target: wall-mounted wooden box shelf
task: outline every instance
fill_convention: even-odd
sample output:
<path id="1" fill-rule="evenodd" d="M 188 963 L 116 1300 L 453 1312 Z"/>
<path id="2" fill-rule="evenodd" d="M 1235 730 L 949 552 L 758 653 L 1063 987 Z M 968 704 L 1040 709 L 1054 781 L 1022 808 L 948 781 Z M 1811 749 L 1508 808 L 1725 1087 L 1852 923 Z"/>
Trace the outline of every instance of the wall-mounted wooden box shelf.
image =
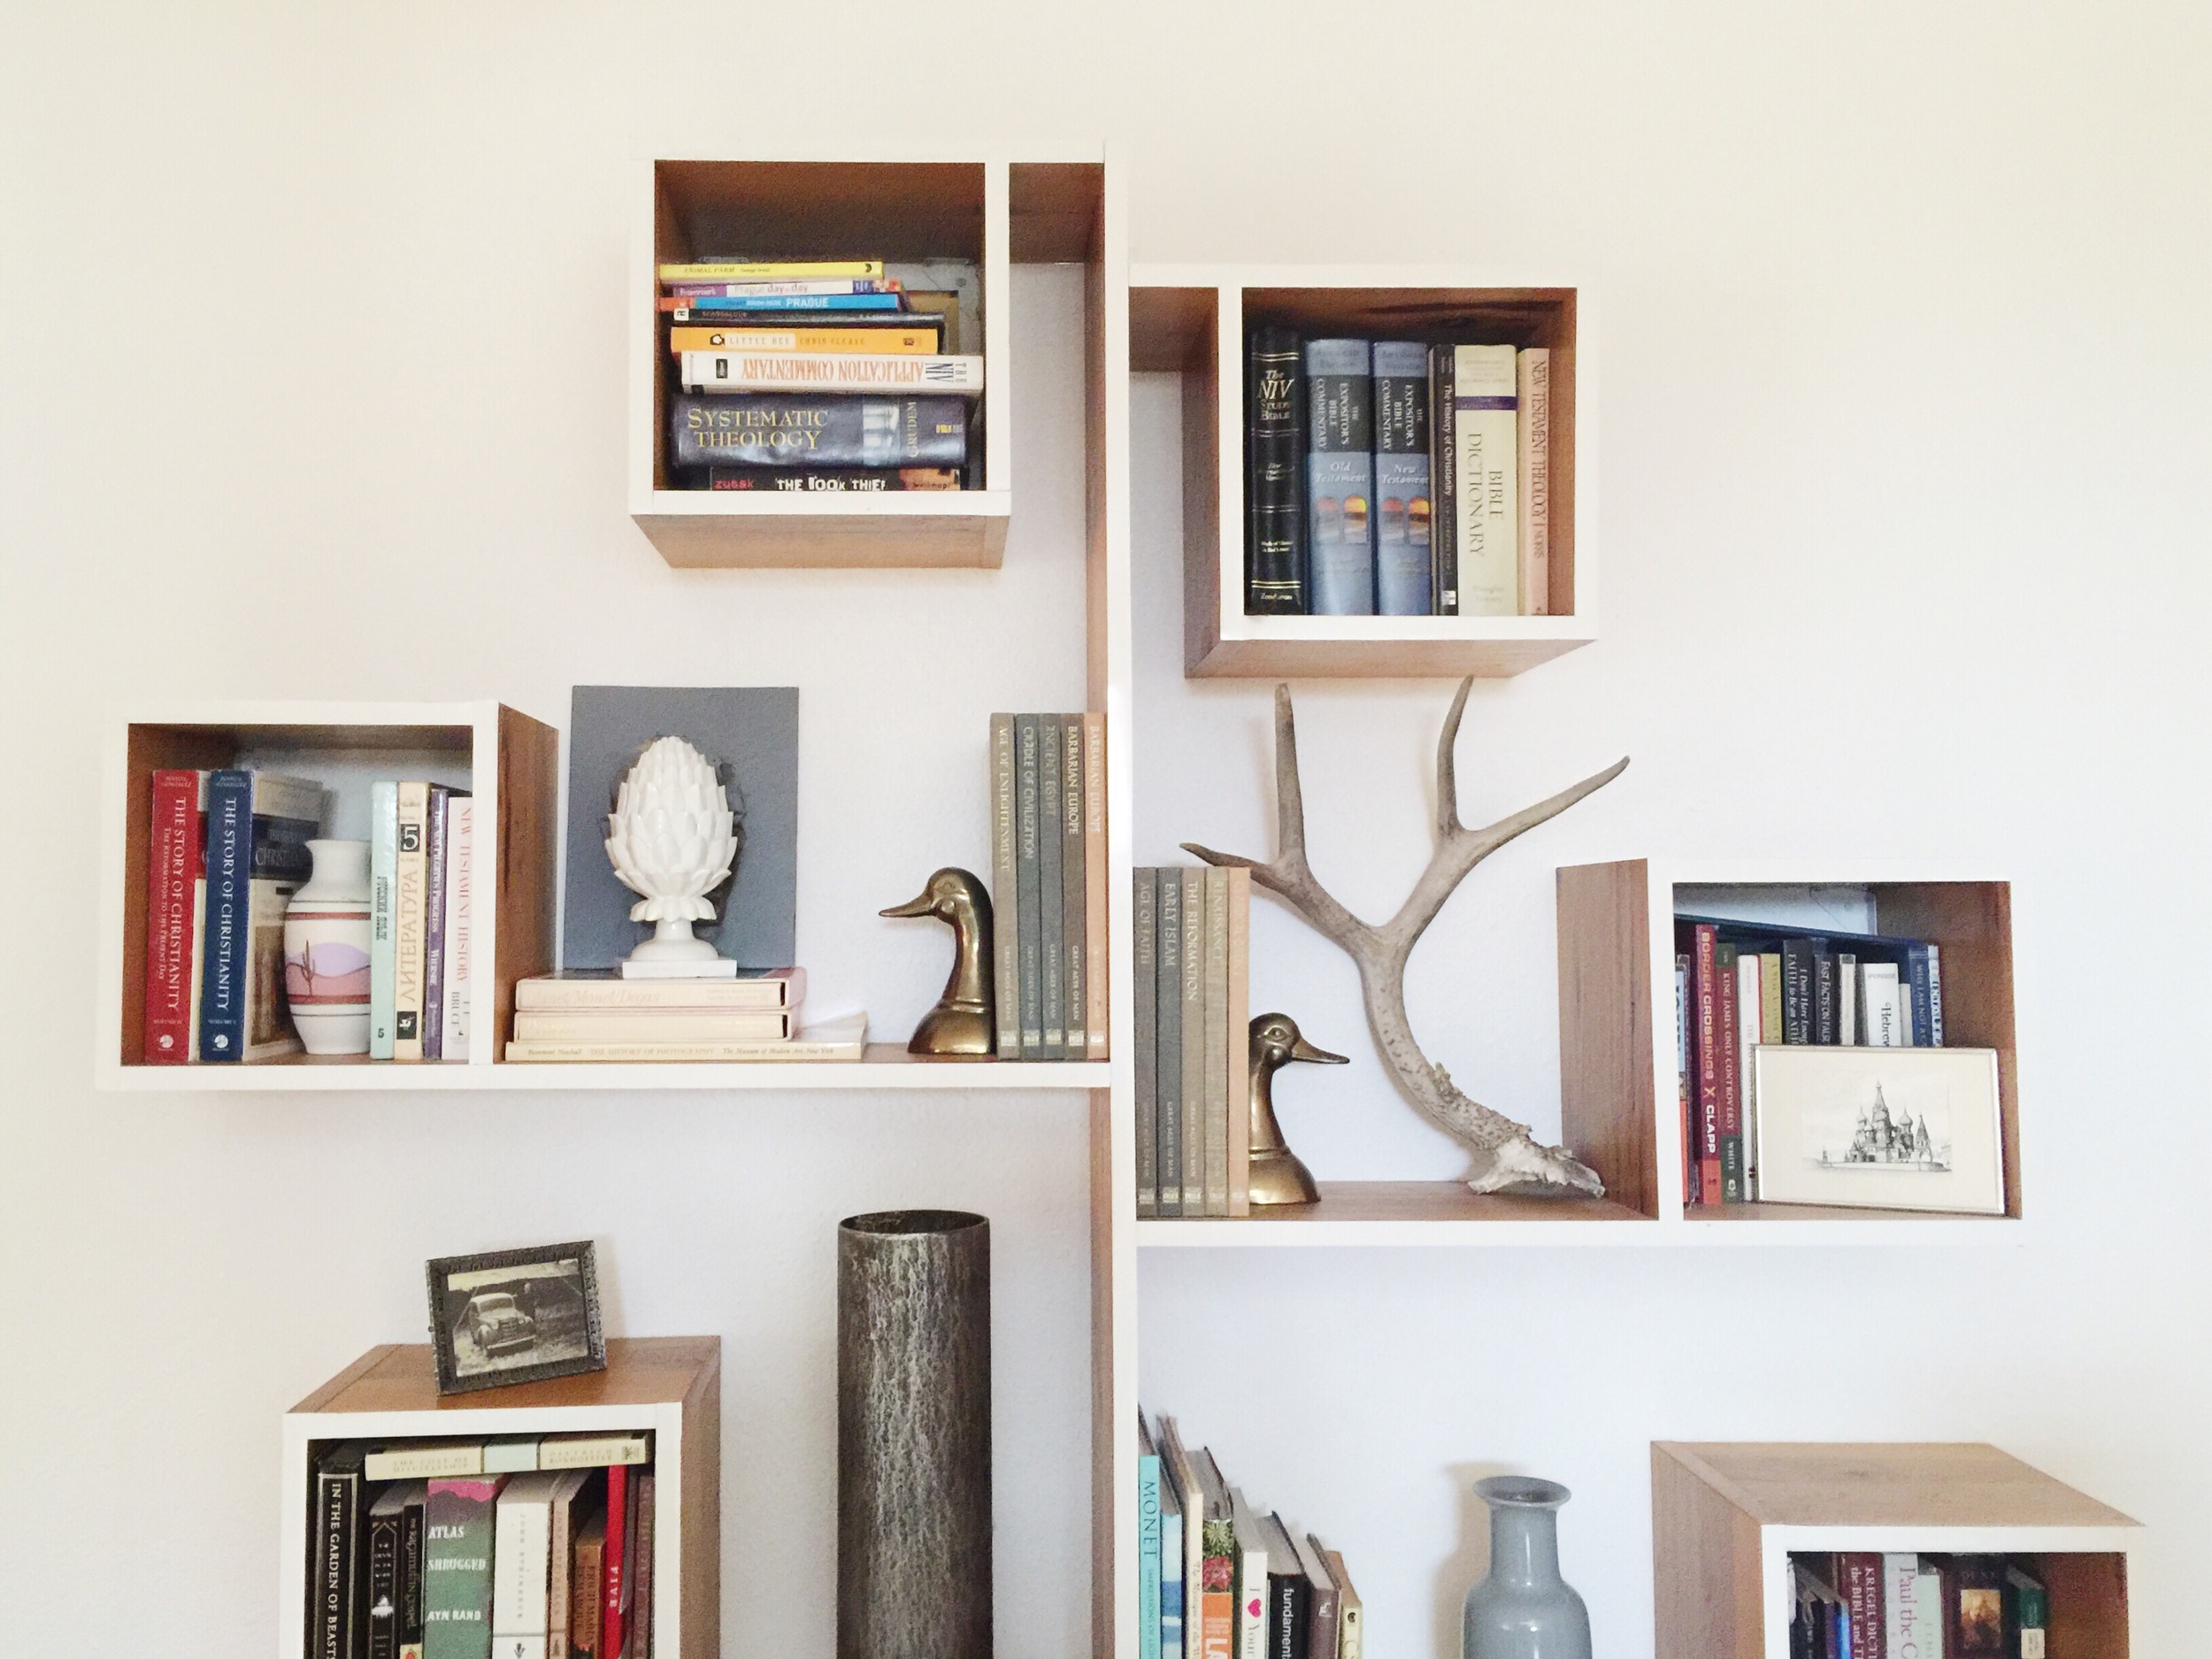
<path id="1" fill-rule="evenodd" d="M 293 1409 L 283 1419 L 279 1624 L 280 1655 L 296 1659 L 302 1654 L 311 1472 L 317 1445 L 343 1440 L 461 1440 L 504 1435 L 651 1431 L 654 1435 L 653 1647 L 665 1659 L 711 1659 L 719 1654 L 720 1340 L 717 1337 L 610 1339 L 604 1371 L 450 1396 L 438 1395 L 431 1349 L 425 1344 L 376 1348 Z"/>
<path id="2" fill-rule="evenodd" d="M 325 832 L 340 838 L 366 838 L 368 784 L 375 779 L 426 778 L 469 788 L 476 801 L 480 841 L 471 999 L 483 1033 L 505 1031 L 516 980 L 552 967 L 558 740 L 555 729 L 495 703 L 355 704 L 259 702 L 157 710 L 118 727 L 107 766 L 103 870 L 103 996 L 96 1066 L 102 1086 L 171 1088 L 419 1087 L 489 1072 L 495 1043 L 473 1042 L 469 1062 L 408 1064 L 296 1055 L 259 1064 L 146 1064 L 142 1052 L 151 773 L 159 769 L 241 766 L 295 773 L 323 781 L 332 793 Z"/>
<path id="3" fill-rule="evenodd" d="M 1461 273 L 1403 269 L 1134 266 L 1130 273 L 1131 368 L 1183 375 L 1186 672 L 1194 677 L 1512 676 L 1594 639 L 1593 317 L 1586 292 L 1573 287 L 1486 284 Z M 1244 614 L 1243 373 L 1247 327 L 1262 319 L 1357 336 L 1549 347 L 1553 354 L 1553 499 L 1548 615 L 1508 617 L 1254 617 Z"/>
<path id="4" fill-rule="evenodd" d="M 1599 1166 L 1632 1170 L 1656 1213 L 1696 1233 L 1755 1233 L 1761 1243 L 1872 1236 L 1913 1241 L 2001 1233 L 2022 1215 L 2022 1179 L 2014 1016 L 2009 883 L 1910 868 L 1824 872 L 1759 864 L 1633 860 L 1560 869 L 1557 889 L 1563 1108 L 1571 1122 L 1607 1125 Z M 1763 1203 L 1684 1207 L 1680 1108 L 1675 1050 L 1673 918 L 1677 912 L 1709 914 L 1715 903 L 1766 906 L 1785 905 L 1807 895 L 1828 895 L 1864 907 L 1866 924 L 1831 929 L 1918 937 L 1940 946 L 1947 1043 L 1998 1051 L 2007 1212 L 1996 1217 Z M 1792 920 L 1809 933 L 1822 927 Z"/>
<path id="5" fill-rule="evenodd" d="M 2053 1659 L 2125 1659 L 2129 1651 L 2128 1563 L 2141 1532 L 2133 1520 L 1987 1445 L 1657 1444 L 1651 1448 L 1657 1659 L 1788 1659 L 1788 1557 L 1792 1552 L 1872 1551 L 2008 1555 L 2022 1558 L 2050 1592 L 2049 1647 Z"/>
<path id="6" fill-rule="evenodd" d="M 1105 173 L 1101 152 L 1053 157 L 889 160 L 656 160 L 641 164 L 636 249 L 628 295 L 631 357 L 628 505 L 635 521 L 671 565 L 681 566 L 998 567 L 1013 502 L 1010 265 L 1099 261 L 1103 236 Z M 771 491 L 718 492 L 671 488 L 665 419 L 673 368 L 658 332 L 658 264 L 727 252 L 757 258 L 880 257 L 896 261 L 959 258 L 979 265 L 982 288 L 981 351 L 986 360 L 979 488 L 958 491 L 815 495 Z"/>

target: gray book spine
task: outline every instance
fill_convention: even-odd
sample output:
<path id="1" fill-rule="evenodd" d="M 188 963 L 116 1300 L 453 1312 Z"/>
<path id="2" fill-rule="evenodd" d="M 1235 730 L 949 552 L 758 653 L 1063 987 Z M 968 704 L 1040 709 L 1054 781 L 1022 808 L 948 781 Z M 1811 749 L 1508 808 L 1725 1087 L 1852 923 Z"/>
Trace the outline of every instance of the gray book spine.
<path id="1" fill-rule="evenodd" d="M 1187 1217 L 1205 1215 L 1208 1128 L 1204 990 L 1206 924 L 1205 869 L 1194 866 L 1172 872 L 1180 880 L 1184 936 L 1179 963 L 1181 1051 L 1180 1095 L 1183 1108 L 1181 1166 L 1184 1175 L 1184 1212 Z"/>
<path id="2" fill-rule="evenodd" d="M 1018 896 L 1017 919 L 1020 1057 L 1027 1061 L 1042 1058 L 1042 978 L 1040 959 L 1040 733 L 1037 716 L 1017 716 L 1017 855 Z"/>
<path id="3" fill-rule="evenodd" d="M 1017 849 L 1014 719 L 1010 714 L 993 714 L 990 724 L 992 842 L 993 846 L 994 993 L 996 1052 L 1001 1060 L 1020 1058 L 1018 944 L 1019 910 Z"/>
<path id="4" fill-rule="evenodd" d="M 1136 1207 L 1140 1218 L 1159 1214 L 1158 1155 L 1159 1110 L 1157 1060 L 1156 935 L 1157 876 L 1153 869 L 1135 870 L 1133 912 L 1133 986 L 1134 993 L 1136 1132 Z"/>
<path id="5" fill-rule="evenodd" d="M 1057 715 L 1039 716 L 1039 789 L 1041 810 L 1038 859 L 1041 928 L 1039 947 L 1041 977 L 1041 1057 L 1051 1061 L 1066 1058 L 1066 1000 L 1060 803 L 1064 748 L 1064 720 Z"/>
<path id="6" fill-rule="evenodd" d="M 1225 1217 L 1230 1214 L 1228 1045 L 1227 1034 L 1229 900 L 1230 875 L 1226 869 L 1210 867 L 1202 872 L 1205 903 L 1203 975 L 1204 1041 L 1205 1159 L 1204 1179 L 1206 1214 Z"/>
<path id="7" fill-rule="evenodd" d="M 1087 891 L 1086 866 L 1082 715 L 1064 716 L 1059 820 L 1062 834 L 1063 915 L 1067 1058 L 1077 1060 L 1088 1058 L 1087 975 L 1086 970 Z"/>
<path id="8" fill-rule="evenodd" d="M 1157 870 L 1157 964 L 1154 991 L 1156 998 L 1157 1087 L 1157 1172 L 1160 1215 L 1164 1217 L 1182 1217 L 1183 1145 L 1181 1005 L 1182 885 L 1179 869 Z"/>

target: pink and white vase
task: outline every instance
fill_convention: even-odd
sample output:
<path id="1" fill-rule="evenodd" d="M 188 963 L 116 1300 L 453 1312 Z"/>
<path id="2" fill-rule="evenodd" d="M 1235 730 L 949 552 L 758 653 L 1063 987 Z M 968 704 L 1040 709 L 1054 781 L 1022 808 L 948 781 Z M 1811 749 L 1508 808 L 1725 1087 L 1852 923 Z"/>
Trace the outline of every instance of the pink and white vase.
<path id="1" fill-rule="evenodd" d="M 312 1055 L 362 1055 L 369 1052 L 371 917 L 368 842 L 359 841 L 310 840 L 313 875 L 288 901 L 284 924 L 285 987 L 289 1011 L 306 1050 Z"/>

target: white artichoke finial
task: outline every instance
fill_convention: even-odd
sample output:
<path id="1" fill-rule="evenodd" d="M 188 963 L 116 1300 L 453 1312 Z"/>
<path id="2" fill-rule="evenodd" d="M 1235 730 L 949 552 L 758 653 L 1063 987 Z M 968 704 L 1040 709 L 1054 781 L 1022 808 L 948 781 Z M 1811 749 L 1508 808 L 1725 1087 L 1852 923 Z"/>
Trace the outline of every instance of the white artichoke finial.
<path id="1" fill-rule="evenodd" d="M 733 813 L 714 767 L 699 750 L 681 737 L 664 736 L 648 745 L 622 781 L 607 823 L 606 851 L 618 880 L 641 897 L 630 910 L 631 920 L 657 923 L 657 937 L 640 945 L 634 957 L 713 959 L 713 946 L 691 935 L 690 923 L 711 918 L 715 911 L 705 896 L 730 874 L 739 846 Z"/>

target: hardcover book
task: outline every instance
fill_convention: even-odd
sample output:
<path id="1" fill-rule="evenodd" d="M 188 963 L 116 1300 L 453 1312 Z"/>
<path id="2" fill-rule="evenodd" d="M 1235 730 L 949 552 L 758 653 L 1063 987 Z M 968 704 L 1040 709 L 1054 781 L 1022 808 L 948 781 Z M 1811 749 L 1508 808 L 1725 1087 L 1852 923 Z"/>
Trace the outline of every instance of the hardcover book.
<path id="1" fill-rule="evenodd" d="M 1185 1525 L 1180 1499 L 1167 1456 L 1162 1452 L 1162 1485 L 1160 1648 L 1163 1659 L 1183 1659 L 1185 1648 L 1184 1626 L 1185 1584 L 1182 1568 L 1185 1557 Z"/>
<path id="2" fill-rule="evenodd" d="M 1089 1049 L 1087 923 L 1088 905 L 1086 842 L 1083 716 L 1074 713 L 1063 718 L 1063 758 L 1057 818 L 1063 840 L 1061 849 L 1064 1010 L 1064 1053 L 1071 1061 L 1086 1059 Z"/>
<path id="3" fill-rule="evenodd" d="M 903 309 L 898 294 L 874 293 L 774 295 L 749 294 L 714 296 L 676 296 L 672 304 L 663 301 L 672 318 L 680 322 L 737 314 L 898 312 Z"/>
<path id="4" fill-rule="evenodd" d="M 518 1010 L 513 1018 L 513 1041 L 523 1044 L 596 1043 L 649 1043 L 660 1041 L 695 1043 L 773 1043 L 793 1036 L 795 1015 L 788 1010 L 727 1010 L 692 1008 L 653 1008 L 649 1009 L 592 1009 L 574 1010 Z"/>
<path id="5" fill-rule="evenodd" d="M 403 1588 L 403 1518 L 408 1489 L 404 1484 L 394 1484 L 379 1494 L 369 1512 L 365 1594 L 366 1659 L 399 1659 Z"/>
<path id="6" fill-rule="evenodd" d="M 514 987 L 514 1006 L 518 1011 L 606 1010 L 795 1010 L 803 1001 L 806 976 L 802 968 L 741 969 L 733 978 L 710 979 L 625 979 L 609 970 L 578 970 L 521 979 Z"/>
<path id="7" fill-rule="evenodd" d="M 1551 494 L 1551 353 L 1548 349 L 1532 348 L 1518 353 L 1518 419 L 1520 487 L 1519 587 L 1525 615 L 1548 615 Z"/>
<path id="8" fill-rule="evenodd" d="M 694 933 L 741 968 L 780 969 L 795 961 L 798 807 L 798 693 L 795 687 L 695 687 L 578 686 L 572 695 L 560 966 L 565 970 L 613 970 L 653 929 L 630 916 L 640 898 L 617 879 L 604 849 L 608 819 L 620 783 L 647 743 L 667 734 L 686 738 L 714 765 L 739 826 L 741 845 L 729 881 L 707 895 L 717 918 L 692 925 Z"/>
<path id="9" fill-rule="evenodd" d="M 1228 1506 L 1234 1534 L 1234 1650 L 1238 1659 L 1278 1659 L 1268 1651 L 1267 1638 L 1270 1609 L 1269 1556 L 1265 1530 L 1239 1489 L 1229 1488 Z"/>
<path id="10" fill-rule="evenodd" d="M 1157 871 L 1142 866 L 1133 871 L 1132 982 L 1134 997 L 1134 1082 L 1136 1110 L 1136 1213 L 1141 1219 L 1159 1215 L 1159 1130 L 1156 918 Z"/>
<path id="11" fill-rule="evenodd" d="M 1279 1515 L 1271 1514 L 1259 1521 L 1270 1565 L 1267 1578 L 1269 1602 L 1265 1648 L 1270 1659 L 1309 1659 L 1310 1639 L 1309 1624 L 1311 1588 L 1300 1558 Z"/>
<path id="12" fill-rule="evenodd" d="M 204 1061 L 234 1062 L 264 1059 L 301 1049 L 283 995 L 282 912 L 307 873 L 306 841 L 319 833 L 324 793 L 319 783 L 237 769 L 211 772 L 208 780 L 199 1056 Z"/>
<path id="13" fill-rule="evenodd" d="M 1162 1489 L 1161 1462 L 1140 1413 L 1137 1512 L 1140 1618 L 1138 1630 L 1140 1659 L 1160 1659 L 1162 1649 Z"/>
<path id="14" fill-rule="evenodd" d="M 1458 569 L 1458 512 L 1456 427 L 1455 406 L 1455 351 L 1440 347 L 1432 352 L 1431 417 L 1432 564 L 1434 567 L 1432 612 L 1441 617 L 1459 614 Z"/>
<path id="15" fill-rule="evenodd" d="M 895 292 L 895 286 L 880 278 L 838 277 L 725 281 L 689 280 L 664 282 L 669 298 L 762 296 Z"/>
<path id="16" fill-rule="evenodd" d="M 545 1659 L 549 1620 L 553 1502 L 561 1475 L 528 1472 L 510 1477 L 495 1502 L 493 1560 L 492 1637 L 495 1659 Z"/>
<path id="17" fill-rule="evenodd" d="M 427 1486 L 425 1572 L 425 1659 L 488 1659 L 491 1652 L 492 1563 L 495 1539 L 495 1502 L 508 1477 L 434 1479 Z"/>
<path id="18" fill-rule="evenodd" d="M 1425 616 L 1432 611 L 1433 581 L 1429 416 L 1429 347 L 1417 342 L 1379 342 L 1372 347 L 1377 612 L 1385 615 Z"/>
<path id="19" fill-rule="evenodd" d="M 1158 1421 L 1158 1440 L 1165 1474 L 1176 1492 L 1182 1529 L 1182 1650 L 1186 1659 L 1202 1659 L 1210 1644 L 1206 1640 L 1206 1501 L 1192 1459 L 1183 1444 L 1174 1419 L 1164 1417 Z"/>
<path id="20" fill-rule="evenodd" d="M 671 466 L 962 466 L 968 461 L 968 403 L 960 396 L 923 396 L 898 397 L 832 394 L 735 393 L 720 395 L 677 395 L 671 397 L 672 444 L 666 460 Z"/>
<path id="21" fill-rule="evenodd" d="M 1067 1057 L 1066 1018 L 1064 883 L 1062 868 L 1064 842 L 1062 829 L 1062 774 L 1065 755 L 1064 721 L 1058 715 L 1039 715 L 1039 826 L 1038 835 L 1039 938 L 1041 1010 L 1041 1058 L 1057 1061 Z"/>
<path id="22" fill-rule="evenodd" d="M 629 1468 L 618 1464 L 609 1468 L 606 1479 L 605 1521 L 600 1629 L 601 1650 L 611 1659 L 626 1659 L 625 1644 L 630 1594 L 629 1576 L 633 1570 L 630 1546 L 634 1536 Z"/>
<path id="23" fill-rule="evenodd" d="M 1249 929 L 1250 871 L 1233 867 L 1223 871 L 1228 885 L 1227 919 L 1227 1009 L 1225 1025 L 1228 1145 L 1228 1214 L 1233 1217 L 1248 1217 L 1250 1212 L 1249 1187 L 1250 1145 L 1248 1037 L 1249 1023 Z"/>
<path id="24" fill-rule="evenodd" d="M 984 388 L 984 361 L 980 357 L 872 352 L 809 352 L 725 349 L 703 351 L 687 350 L 678 356 L 683 388 L 705 392 L 764 392 L 822 390 L 979 396 Z"/>
<path id="25" fill-rule="evenodd" d="M 207 772 L 188 770 L 157 770 L 151 775 L 148 865 L 145 998 L 142 1058 L 149 1064 L 184 1064 L 196 1058 L 199 986 L 195 974 L 204 899 L 206 838 L 205 809 Z"/>
<path id="26" fill-rule="evenodd" d="M 358 1442 L 343 1442 L 327 1448 L 316 1457 L 307 1578 L 305 1651 L 310 1659 L 355 1659 L 366 1644 L 367 1608 L 365 1595 L 367 1540 L 364 1512 L 364 1448 Z"/>
<path id="27" fill-rule="evenodd" d="M 714 284 L 812 281 L 826 279 L 863 279 L 881 280 L 887 273 L 880 259 L 818 261 L 761 261 L 711 259 L 660 263 L 657 279 L 664 284 Z"/>
<path id="28" fill-rule="evenodd" d="M 423 1018 L 426 978 L 426 907 L 427 845 L 431 785 L 424 780 L 407 780 L 398 784 L 396 871 L 395 887 L 394 1057 L 403 1061 L 423 1059 Z"/>
<path id="29" fill-rule="evenodd" d="M 371 853 L 371 968 L 370 1056 L 373 1060 L 396 1058 L 397 861 L 397 782 L 379 780 L 371 785 L 370 830 Z"/>
<path id="30" fill-rule="evenodd" d="M 1369 343 L 1359 339 L 1309 340 L 1304 348 L 1309 429 L 1307 466 L 1310 604 L 1313 615 L 1371 615 L 1375 612 L 1371 359 Z"/>
<path id="31" fill-rule="evenodd" d="M 1230 872 L 1224 868 L 1209 866 L 1202 872 L 1205 910 L 1202 998 L 1204 1020 L 1205 1208 L 1208 1216 L 1227 1217 L 1230 1213 L 1228 1077 L 1230 1070 L 1230 1028 L 1228 1021 L 1228 981 Z"/>
<path id="32" fill-rule="evenodd" d="M 1461 345 L 1455 349 L 1454 416 L 1457 588 L 1461 615 L 1517 615 L 1523 608 L 1519 588 L 1517 371 L 1515 349 L 1509 346 Z"/>
<path id="33" fill-rule="evenodd" d="M 1298 615 L 1306 611 L 1306 525 L 1303 488 L 1306 457 L 1305 408 L 1306 383 L 1298 334 L 1282 326 L 1263 326 L 1251 331 L 1248 346 L 1246 385 L 1247 438 L 1246 609 L 1248 615 Z"/>
<path id="34" fill-rule="evenodd" d="M 1153 988 L 1156 1007 L 1157 1051 L 1159 1214 L 1164 1217 L 1184 1217 L 1184 1127 L 1182 995 L 1182 960 L 1184 943 L 1182 872 L 1176 867 L 1157 869 L 1157 966 Z"/>
<path id="35" fill-rule="evenodd" d="M 779 469 L 712 466 L 706 471 L 706 488 L 714 491 L 797 494 L 844 494 L 957 491 L 964 487 L 960 472 L 952 468 L 904 467 L 799 467 Z"/>
<path id="36" fill-rule="evenodd" d="M 630 1592 L 630 1625 L 626 1659 L 650 1659 L 652 1639 L 656 1475 L 649 1469 L 634 1477 L 633 1487 L 632 1569 Z"/>
<path id="37" fill-rule="evenodd" d="M 1695 1011 L 1694 1032 L 1698 1093 L 1699 1202 L 1707 1205 L 1722 1202 L 1722 1174 L 1717 947 L 1717 929 L 1701 923 L 1692 927 Z"/>
<path id="38" fill-rule="evenodd" d="M 1018 930 L 1019 915 L 1017 853 L 1014 715 L 996 712 L 990 718 L 991 790 L 994 926 L 994 1003 L 996 1056 L 1003 1061 L 1021 1058 Z"/>
<path id="39" fill-rule="evenodd" d="M 1322 1549 L 1322 1555 L 1339 1597 L 1339 1613 L 1337 1659 L 1363 1659 L 1363 1604 L 1351 1582 L 1341 1554 L 1333 1549 Z"/>
<path id="40" fill-rule="evenodd" d="M 1740 979 L 1735 946 L 1723 943 L 1716 950 L 1718 1084 L 1720 1125 L 1721 1202 L 1732 1204 L 1745 1201 L 1743 1112 L 1740 1068 L 1740 1047 L 1738 1005 Z"/>
<path id="41" fill-rule="evenodd" d="M 445 859 L 444 918 L 442 972 L 441 1056 L 447 1061 L 466 1061 L 470 1053 L 471 981 L 472 972 L 474 818 L 472 797 L 457 791 L 449 801 Z"/>
<path id="42" fill-rule="evenodd" d="M 426 846 L 425 916 L 425 965 L 422 1028 L 423 1058 L 434 1060 L 443 1058 L 442 1037 L 445 991 L 446 918 L 446 889 L 449 870 L 451 808 L 456 791 L 444 786 L 432 785 Z"/>
<path id="43" fill-rule="evenodd" d="M 1109 926 L 1105 717 L 1102 712 L 1083 715 L 1085 821 L 1086 993 L 1088 1058 L 1096 1061 L 1110 1057 L 1108 949 Z"/>
<path id="44" fill-rule="evenodd" d="M 899 317 L 895 326 L 830 326 L 797 327 L 765 326 L 754 322 L 731 326 L 694 324 L 672 326 L 669 332 L 672 354 L 726 351 L 921 356 L 938 356 L 941 326 L 937 319 Z"/>
<path id="45" fill-rule="evenodd" d="M 1018 895 L 1016 936 L 1018 953 L 1019 1043 L 1022 1059 L 1043 1059 L 1043 1003 L 1042 925 L 1041 913 L 1041 736 L 1039 716 L 1025 713 L 1015 718 Z"/>
<path id="46" fill-rule="evenodd" d="M 1210 1215 L 1208 1187 L 1210 1142 L 1226 1127 L 1215 1125 L 1209 1110 L 1208 1078 L 1211 1051 L 1208 1046 L 1204 996 L 1208 914 L 1203 867 L 1182 867 L 1171 872 L 1180 882 L 1184 942 L 1180 955 L 1179 1005 L 1182 1064 L 1181 1068 L 1183 1213 L 1187 1217 Z"/>
<path id="47" fill-rule="evenodd" d="M 1338 1659 L 1340 1605 L 1338 1592 L 1317 1541 L 1310 1534 L 1290 1540 L 1308 1586 L 1306 1659 Z"/>
<path id="48" fill-rule="evenodd" d="M 572 1659 L 601 1659 L 600 1637 L 604 1593 L 605 1513 L 603 1506 L 585 1518 L 578 1529 L 571 1563 L 571 1602 L 569 1634 Z"/>

